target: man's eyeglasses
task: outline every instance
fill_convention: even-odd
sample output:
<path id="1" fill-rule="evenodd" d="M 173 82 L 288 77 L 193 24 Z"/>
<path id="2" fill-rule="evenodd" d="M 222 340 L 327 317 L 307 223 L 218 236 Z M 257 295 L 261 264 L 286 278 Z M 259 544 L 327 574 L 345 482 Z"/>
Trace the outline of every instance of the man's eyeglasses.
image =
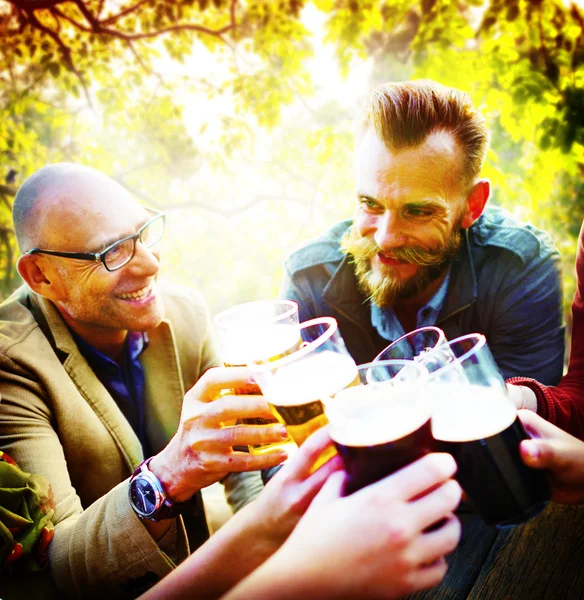
<path id="1" fill-rule="evenodd" d="M 151 212 L 157 213 L 154 217 L 140 227 L 136 234 L 128 236 L 117 241 L 110 245 L 102 251 L 98 253 L 88 253 L 66 252 L 55 251 L 38 248 L 34 248 L 24 253 L 27 255 L 41 253 L 60 257 L 96 261 L 101 262 L 108 271 L 114 271 L 122 267 L 132 259 L 135 253 L 136 243 L 138 239 L 145 247 L 150 248 L 157 244 L 163 236 L 165 225 L 165 215 L 163 212 L 147 209 Z"/>

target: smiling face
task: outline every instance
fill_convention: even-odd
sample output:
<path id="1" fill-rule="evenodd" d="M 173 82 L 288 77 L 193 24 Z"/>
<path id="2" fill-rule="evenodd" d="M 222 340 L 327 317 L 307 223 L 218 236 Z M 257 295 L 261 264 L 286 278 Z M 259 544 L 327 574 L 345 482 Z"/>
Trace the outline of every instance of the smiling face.
<path id="1" fill-rule="evenodd" d="M 397 299 L 402 300 L 415 297 L 426 303 L 435 292 L 448 266 L 457 254 L 460 244 L 460 230 L 464 225 L 468 207 L 460 182 L 461 164 L 461 152 L 452 136 L 445 132 L 432 133 L 420 146 L 391 152 L 371 128 L 364 132 L 357 147 L 356 164 L 356 188 L 358 204 L 351 233 L 343 240 L 343 248 L 354 257 L 356 273 L 361 289 L 381 307 L 389 306 Z"/>
<path id="2" fill-rule="evenodd" d="M 163 317 L 164 309 L 157 287 L 156 280 L 160 265 L 160 245 L 148 249 L 137 241 L 135 254 L 131 261 L 116 271 L 107 271 L 101 262 L 41 255 L 34 256 L 50 279 L 50 297 L 69 326 L 89 343 L 96 347 L 123 342 L 128 331 L 146 331 L 157 326 Z M 126 190 L 109 178 L 94 172 L 75 179 L 39 203 L 38 222 L 39 237 L 44 248 L 68 252 L 99 252 L 115 241 L 135 233 L 153 215 L 136 203 Z"/>

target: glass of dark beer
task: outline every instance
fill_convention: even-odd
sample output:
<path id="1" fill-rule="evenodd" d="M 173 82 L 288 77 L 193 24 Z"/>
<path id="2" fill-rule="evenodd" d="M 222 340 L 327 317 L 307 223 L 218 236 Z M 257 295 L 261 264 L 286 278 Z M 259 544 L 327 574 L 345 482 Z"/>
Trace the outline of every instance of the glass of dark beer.
<path id="1" fill-rule="evenodd" d="M 286 426 L 288 432 L 299 447 L 315 431 L 328 422 L 324 412 L 323 399 L 333 396 L 339 391 L 357 382 L 357 367 L 347 350 L 338 328 L 336 320 L 331 317 L 321 317 L 300 324 L 301 348 L 274 361 L 252 361 L 249 365 L 255 378 L 277 419 Z M 328 461 L 336 453 L 332 447 L 321 455 L 314 468 Z"/>
<path id="2" fill-rule="evenodd" d="M 550 500 L 550 488 L 544 473 L 526 466 L 520 457 L 519 448 L 520 442 L 529 437 L 517 416 L 515 405 L 508 399 L 505 383 L 482 334 L 469 334 L 446 343 L 448 350 L 443 366 L 429 374 L 427 391 L 432 400 L 432 432 L 440 450 L 448 452 L 454 457 L 458 465 L 457 479 L 475 507 L 487 524 L 502 529 L 519 525 L 541 512 Z"/>
<path id="3" fill-rule="evenodd" d="M 267 362 L 276 360 L 299 349 L 302 340 L 299 333 L 298 304 L 288 300 L 262 300 L 238 305 L 218 313 L 213 320 L 222 358 L 225 366 L 246 366 L 252 361 Z M 250 446 L 249 451 L 253 454 L 260 454 L 277 447 L 283 447 L 288 451 L 292 447 L 296 448 L 290 438 L 283 442 Z M 277 421 L 259 418 L 243 419 L 243 423 L 257 425 L 266 425 Z M 242 394 L 240 390 L 228 390 L 221 393 Z"/>
<path id="4" fill-rule="evenodd" d="M 441 367 L 443 362 L 435 351 L 437 347 L 442 345 L 447 341 L 444 333 L 440 328 L 432 326 L 425 326 L 412 331 L 399 338 L 390 344 L 381 352 L 376 356 L 373 362 L 395 359 L 413 359 L 421 362 L 431 371 Z"/>
<path id="5" fill-rule="evenodd" d="M 342 459 L 347 476 L 345 480 L 344 494 L 348 495 L 379 480 L 434 450 L 435 444 L 431 430 L 431 403 L 425 389 L 428 372 L 424 366 L 411 360 L 390 360 L 358 366 L 359 384 L 339 392 L 334 397 L 325 401 L 325 411 L 331 424 L 331 436 Z"/>

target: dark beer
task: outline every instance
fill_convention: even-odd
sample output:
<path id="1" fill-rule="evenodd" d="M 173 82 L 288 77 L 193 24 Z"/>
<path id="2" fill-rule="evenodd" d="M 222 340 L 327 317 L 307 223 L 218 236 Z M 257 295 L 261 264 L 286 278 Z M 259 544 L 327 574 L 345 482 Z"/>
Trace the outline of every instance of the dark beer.
<path id="1" fill-rule="evenodd" d="M 387 382 L 370 385 L 361 385 L 345 391 L 340 399 L 344 404 L 344 415 L 338 419 L 339 407 L 331 408 L 329 415 L 331 419 L 331 436 L 343 461 L 347 476 L 345 483 L 344 494 L 348 495 L 387 476 L 427 454 L 435 450 L 435 442 L 432 435 L 429 405 L 421 398 L 415 398 L 420 389 L 411 386 L 395 387 Z"/>
<path id="2" fill-rule="evenodd" d="M 522 461 L 519 450 L 520 441 L 529 438 L 516 414 L 516 409 L 498 392 L 472 385 L 470 391 L 459 390 L 468 397 L 462 398 L 447 385 L 449 398 L 440 397 L 433 423 L 433 434 L 440 450 L 450 453 L 456 460 L 458 467 L 456 478 L 485 522 L 489 525 L 501 528 L 513 527 L 526 521 L 543 510 L 551 497 L 550 487 L 543 472 L 527 467 Z M 450 405 L 450 418 L 447 414 Z"/>

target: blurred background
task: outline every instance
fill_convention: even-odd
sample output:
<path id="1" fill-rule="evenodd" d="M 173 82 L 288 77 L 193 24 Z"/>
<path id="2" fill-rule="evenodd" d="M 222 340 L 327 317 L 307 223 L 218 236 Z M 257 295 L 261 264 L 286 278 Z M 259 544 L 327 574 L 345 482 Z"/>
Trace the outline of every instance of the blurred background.
<path id="1" fill-rule="evenodd" d="M 483 174 L 493 180 L 493 201 L 552 233 L 565 261 L 565 306 L 568 310 L 574 293 L 574 259 L 577 235 L 584 216 L 584 7 L 576 3 L 551 0 L 313 0 L 0 0 L 0 300 L 21 284 L 14 266 L 18 256 L 11 225 L 11 203 L 18 186 L 36 169 L 50 162 L 71 161 L 94 166 L 116 179 L 146 205 L 167 211 L 168 227 L 163 249 L 163 277 L 202 290 L 213 313 L 236 303 L 277 296 L 284 258 L 294 249 L 353 212 L 353 129 L 359 106 L 368 88 L 381 82 L 425 77 L 467 91 L 486 116 L 493 140 Z"/>

